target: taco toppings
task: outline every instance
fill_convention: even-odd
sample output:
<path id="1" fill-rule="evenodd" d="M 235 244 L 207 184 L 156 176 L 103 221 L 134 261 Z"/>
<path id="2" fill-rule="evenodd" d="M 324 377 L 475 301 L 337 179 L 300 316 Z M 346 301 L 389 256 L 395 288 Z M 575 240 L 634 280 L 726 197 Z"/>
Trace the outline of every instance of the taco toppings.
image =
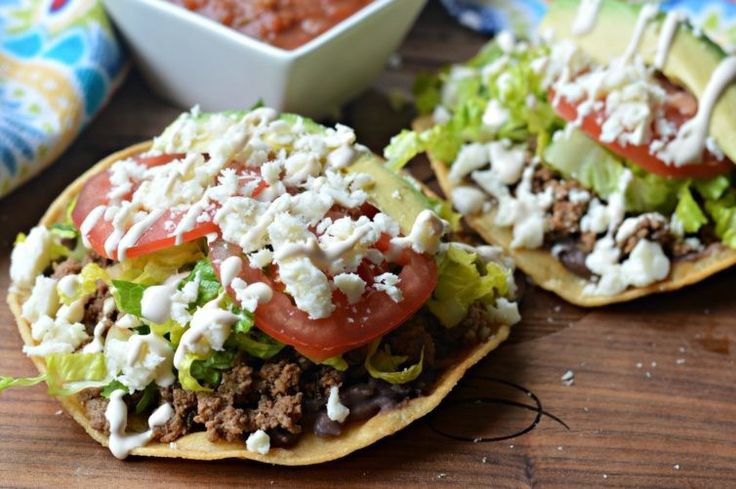
<path id="1" fill-rule="evenodd" d="M 529 275 L 548 278 L 541 284 L 584 306 L 635 297 L 630 290 L 678 280 L 684 284 L 736 262 L 736 149 L 734 142 L 736 99 L 736 60 L 691 27 L 678 13 L 658 14 L 656 7 L 609 0 L 592 1 L 560 0 L 551 3 L 538 42 L 520 41 L 508 33 L 501 33 L 468 63 L 452 67 L 436 76 L 417 80 L 417 107 L 431 118 L 431 126 L 421 122 L 418 132 L 406 131 L 393 139 L 385 154 L 396 169 L 420 151 L 428 151 L 442 183 L 453 204 L 485 238 L 505 246 Z M 553 272 L 539 270 L 545 252 L 564 266 Z M 706 272 L 697 268 L 708 258 L 715 262 Z M 580 291 L 570 286 L 581 282 Z"/>
<path id="2" fill-rule="evenodd" d="M 30 379 L 1 379 L 0 388 L 46 381 L 52 394 L 75 400 L 90 431 L 104 435 L 114 456 L 122 458 L 151 442 L 158 442 L 164 456 L 196 456 L 186 451 L 189 438 L 205 433 L 212 453 L 222 442 L 235 442 L 254 457 L 298 445 L 305 435 L 339 439 L 345 427 L 409 405 L 438 389 L 454 368 L 465 369 L 464 354 L 489 350 L 507 335 L 507 326 L 519 321 L 511 265 L 496 248 L 441 242 L 449 227 L 438 202 L 386 167 L 365 148 L 355 143 L 354 131 L 341 125 L 328 129 L 304 118 L 259 108 L 246 112 L 183 114 L 147 149 L 113 157 L 110 164 L 83 178 L 64 218 L 44 223 L 18 238 L 11 259 L 11 303 L 16 302 L 27 355 L 43 360 L 43 374 Z"/>

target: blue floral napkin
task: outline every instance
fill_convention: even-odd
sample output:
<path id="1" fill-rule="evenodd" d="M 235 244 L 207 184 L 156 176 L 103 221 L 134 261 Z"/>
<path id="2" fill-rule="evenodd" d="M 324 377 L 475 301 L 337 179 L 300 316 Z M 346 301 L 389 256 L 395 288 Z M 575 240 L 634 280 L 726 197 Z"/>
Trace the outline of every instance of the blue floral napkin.
<path id="1" fill-rule="evenodd" d="M 122 80 L 126 70 L 125 56 L 116 40 L 101 5 L 95 0 L 0 0 L 0 198 L 53 162 L 69 145 L 88 121 L 95 115 Z"/>

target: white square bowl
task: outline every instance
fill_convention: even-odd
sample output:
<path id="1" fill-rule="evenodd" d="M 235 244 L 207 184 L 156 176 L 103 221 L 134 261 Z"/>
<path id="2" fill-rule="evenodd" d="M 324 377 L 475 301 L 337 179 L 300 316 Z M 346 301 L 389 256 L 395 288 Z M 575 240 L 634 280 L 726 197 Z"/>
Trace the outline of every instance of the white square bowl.
<path id="1" fill-rule="evenodd" d="M 200 105 L 203 110 L 211 111 L 248 108 L 260 100 L 274 108 L 313 117 L 320 117 L 334 112 L 344 103 L 367 88 L 383 70 L 386 60 L 396 50 L 427 0 L 376 0 L 323 34 L 294 50 L 284 50 L 248 36 L 205 17 L 163 0 L 102 0 L 105 7 L 129 46 L 144 77 L 158 94 L 184 108 Z"/>

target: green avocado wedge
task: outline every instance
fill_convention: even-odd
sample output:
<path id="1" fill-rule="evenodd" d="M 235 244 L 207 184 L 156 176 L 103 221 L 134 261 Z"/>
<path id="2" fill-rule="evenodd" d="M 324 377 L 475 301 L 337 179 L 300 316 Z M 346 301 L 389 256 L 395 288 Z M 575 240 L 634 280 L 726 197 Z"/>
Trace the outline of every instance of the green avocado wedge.
<path id="1" fill-rule="evenodd" d="M 549 4 L 549 11 L 540 26 L 540 33 L 551 32 L 555 40 L 570 40 L 597 61 L 603 64 L 624 53 L 631 39 L 642 4 L 628 3 L 616 0 L 602 0 L 597 21 L 590 32 L 577 36 L 572 33 L 572 26 L 580 6 L 581 0 L 555 0 Z M 713 72 L 726 55 L 722 49 L 706 37 L 695 33 L 690 24 L 682 23 L 676 32 L 663 72 L 669 79 L 689 89 L 697 98 L 701 99 Z M 736 87 L 732 85 L 722 95 L 715 108 L 710 127 L 710 133 L 724 152 L 732 161 L 736 160 Z M 638 51 L 647 63 L 654 64 L 659 35 L 665 15 L 661 14 L 647 25 Z"/>

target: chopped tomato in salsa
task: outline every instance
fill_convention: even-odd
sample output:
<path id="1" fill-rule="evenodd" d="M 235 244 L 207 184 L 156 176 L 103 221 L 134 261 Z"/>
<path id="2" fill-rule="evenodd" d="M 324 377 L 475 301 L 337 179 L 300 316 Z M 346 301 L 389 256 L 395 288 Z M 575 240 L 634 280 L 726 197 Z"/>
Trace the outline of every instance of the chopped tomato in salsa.
<path id="1" fill-rule="evenodd" d="M 295 49 L 315 38 L 369 4 L 373 0 L 168 0 L 174 3 L 243 33 L 284 49 Z"/>

